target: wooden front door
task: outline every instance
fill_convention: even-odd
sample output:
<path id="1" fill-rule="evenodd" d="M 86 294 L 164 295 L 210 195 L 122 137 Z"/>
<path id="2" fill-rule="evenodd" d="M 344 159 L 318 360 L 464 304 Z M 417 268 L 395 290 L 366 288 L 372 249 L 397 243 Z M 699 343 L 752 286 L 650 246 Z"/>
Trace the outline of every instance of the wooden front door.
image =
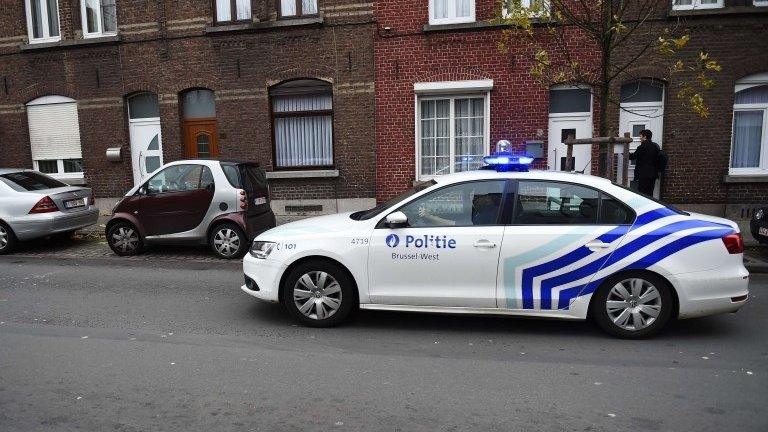
<path id="1" fill-rule="evenodd" d="M 188 158 L 197 158 L 201 159 L 212 158 L 216 158 L 218 154 L 216 123 L 216 119 L 197 119 L 195 120 L 185 120 L 183 127 L 184 131 L 185 155 Z"/>

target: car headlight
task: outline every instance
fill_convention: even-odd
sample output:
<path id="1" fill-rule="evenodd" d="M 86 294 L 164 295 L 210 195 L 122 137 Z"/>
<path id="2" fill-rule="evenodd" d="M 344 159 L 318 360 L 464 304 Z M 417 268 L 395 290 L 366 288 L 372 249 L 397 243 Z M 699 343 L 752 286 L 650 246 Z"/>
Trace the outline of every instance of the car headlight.
<path id="1" fill-rule="evenodd" d="M 760 209 L 755 212 L 754 217 L 756 220 L 760 220 L 763 219 L 764 214 L 764 210 L 762 209 Z"/>
<path id="2" fill-rule="evenodd" d="M 260 259 L 266 259 L 270 254 L 277 244 L 273 242 L 259 241 L 254 241 L 252 245 L 250 250 L 250 254 L 254 257 Z"/>

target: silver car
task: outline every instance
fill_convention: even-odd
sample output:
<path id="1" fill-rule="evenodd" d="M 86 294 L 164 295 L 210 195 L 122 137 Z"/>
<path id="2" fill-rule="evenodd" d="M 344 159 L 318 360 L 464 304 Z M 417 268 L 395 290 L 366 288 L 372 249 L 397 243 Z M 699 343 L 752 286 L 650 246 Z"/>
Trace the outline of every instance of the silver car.
<path id="1" fill-rule="evenodd" d="M 75 231 L 98 222 L 99 211 L 95 204 L 91 189 L 77 186 L 71 186 L 36 171 L 20 169 L 0 169 L 0 254 L 6 254 L 13 250 L 17 242 L 54 235 L 69 235 Z"/>

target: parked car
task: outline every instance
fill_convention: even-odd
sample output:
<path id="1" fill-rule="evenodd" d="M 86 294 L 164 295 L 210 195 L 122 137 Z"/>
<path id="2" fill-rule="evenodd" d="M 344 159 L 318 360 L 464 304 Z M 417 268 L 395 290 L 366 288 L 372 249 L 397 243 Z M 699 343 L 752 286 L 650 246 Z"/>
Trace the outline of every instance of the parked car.
<path id="1" fill-rule="evenodd" d="M 270 207 L 269 188 L 264 170 L 257 163 L 210 160 L 184 160 L 167 164 L 157 170 L 146 180 L 132 188 L 114 208 L 112 217 L 106 225 L 106 235 L 109 246 L 117 255 L 126 256 L 140 253 L 146 244 L 208 244 L 215 254 L 222 258 L 229 259 L 240 257 L 247 251 L 251 240 L 260 233 L 275 226 L 275 217 Z"/>
<path id="2" fill-rule="evenodd" d="M 91 225 L 97 222 L 99 213 L 91 189 L 78 186 L 70 186 L 49 176 L 36 171 L 21 169 L 0 169 L 0 254 L 10 253 L 19 242 L 54 235 L 68 236 L 77 230 Z"/>
<path id="3" fill-rule="evenodd" d="M 753 238 L 762 244 L 768 244 L 768 207 L 767 207 L 756 210 L 750 223 L 750 230 Z"/>

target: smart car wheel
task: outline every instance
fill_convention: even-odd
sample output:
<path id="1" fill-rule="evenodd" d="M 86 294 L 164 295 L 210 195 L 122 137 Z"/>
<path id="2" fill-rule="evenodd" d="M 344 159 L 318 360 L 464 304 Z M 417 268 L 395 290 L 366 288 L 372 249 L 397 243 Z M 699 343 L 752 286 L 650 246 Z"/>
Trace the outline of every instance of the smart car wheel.
<path id="1" fill-rule="evenodd" d="M 351 280 L 347 273 L 338 266 L 328 262 L 316 261 L 301 264 L 291 272 L 286 279 L 283 289 L 283 302 L 289 313 L 300 322 L 306 325 L 316 327 L 327 327 L 336 325 L 343 321 L 350 313 L 356 301 Z"/>
<path id="2" fill-rule="evenodd" d="M 209 238 L 209 243 L 212 250 L 220 257 L 226 259 L 232 259 L 241 257 L 248 248 L 246 236 L 240 227 L 231 223 L 225 223 L 214 228 L 211 232 Z"/>
<path id="3" fill-rule="evenodd" d="M 109 227 L 107 231 L 107 240 L 108 244 L 115 254 L 122 256 L 127 256 L 139 254 L 143 250 L 144 244 L 138 231 L 135 226 L 127 222 L 117 222 Z"/>
<path id="4" fill-rule="evenodd" d="M 16 240 L 14 235 L 11 229 L 6 225 L 0 222 L 0 255 L 9 253 L 15 248 Z"/>
<path id="5" fill-rule="evenodd" d="M 635 339 L 649 337 L 658 333 L 664 328 L 672 316 L 673 304 L 673 298 L 668 283 L 661 278 L 651 274 L 640 273 L 618 275 L 607 279 L 596 292 L 591 307 L 592 316 L 600 327 L 608 333 L 622 338 Z"/>

